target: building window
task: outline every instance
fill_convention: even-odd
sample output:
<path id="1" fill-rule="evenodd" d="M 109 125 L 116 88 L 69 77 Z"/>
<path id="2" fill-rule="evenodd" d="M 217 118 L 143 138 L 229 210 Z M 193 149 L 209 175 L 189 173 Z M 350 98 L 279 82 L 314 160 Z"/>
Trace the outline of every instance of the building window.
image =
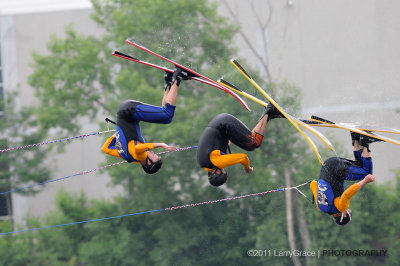
<path id="1" fill-rule="evenodd" d="M 10 204 L 9 203 L 10 197 L 6 195 L 0 195 L 0 218 L 6 216 L 6 217 L 9 216 L 9 208 Z"/>
<path id="2" fill-rule="evenodd" d="M 0 192 L 10 191 L 10 177 L 9 172 L 8 159 L 9 159 L 7 155 L 3 154 L 0 158 Z M 12 214 L 11 207 L 12 209 L 11 198 L 11 194 L 10 193 L 6 194 L 0 195 L 0 219 L 6 216 L 10 216 Z M 8 142 L 4 139 L 0 139 L 0 149 L 3 149 L 7 147 Z"/>

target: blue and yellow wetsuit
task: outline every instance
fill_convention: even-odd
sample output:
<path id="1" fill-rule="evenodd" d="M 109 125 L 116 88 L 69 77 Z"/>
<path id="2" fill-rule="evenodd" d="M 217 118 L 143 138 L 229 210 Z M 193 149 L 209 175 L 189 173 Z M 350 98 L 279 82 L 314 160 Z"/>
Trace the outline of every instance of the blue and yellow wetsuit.
<path id="1" fill-rule="evenodd" d="M 131 100 L 126 100 L 120 104 L 117 110 L 117 124 L 115 137 L 110 137 L 104 144 L 101 150 L 107 154 L 121 158 L 129 162 L 136 162 L 145 160 L 147 157 L 147 151 L 154 149 L 154 143 L 145 143 L 140 131 L 139 122 L 143 121 L 151 123 L 167 124 L 171 122 L 175 111 L 175 106 L 168 104 L 162 107 L 154 106 Z"/>
<path id="2" fill-rule="evenodd" d="M 356 161 L 346 159 L 337 157 L 333 157 L 326 160 L 321 168 L 319 180 L 311 182 L 310 187 L 313 193 L 316 204 L 321 211 L 330 215 L 343 212 L 349 208 L 350 200 L 357 192 L 360 188 L 358 184 L 354 184 L 345 190 L 344 180 L 349 180 L 353 181 L 357 180 L 361 180 L 369 174 L 372 174 L 373 165 L 370 157 L 361 157 L 361 151 L 355 151 L 354 154 Z"/>
<path id="3" fill-rule="evenodd" d="M 250 162 L 246 154 L 243 153 L 227 154 L 228 146 L 229 141 L 230 141 L 244 150 L 251 151 L 260 146 L 264 137 L 256 132 L 251 132 L 242 122 L 232 115 L 225 113 L 223 113 L 216 116 L 208 125 L 200 138 L 197 150 L 197 160 L 200 166 L 201 167 L 208 171 L 216 167 L 221 169 L 225 167 L 240 163 L 245 168 L 250 167 Z"/>

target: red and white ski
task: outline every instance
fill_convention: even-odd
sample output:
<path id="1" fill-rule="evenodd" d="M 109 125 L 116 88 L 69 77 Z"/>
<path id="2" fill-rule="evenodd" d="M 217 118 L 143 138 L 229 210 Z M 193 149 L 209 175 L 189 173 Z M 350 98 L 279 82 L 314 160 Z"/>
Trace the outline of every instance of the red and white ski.
<path id="1" fill-rule="evenodd" d="M 168 68 L 144 61 L 139 59 L 123 53 L 118 51 L 114 51 L 112 54 L 112 55 L 125 59 L 142 64 L 148 66 L 158 69 L 168 72 L 172 73 L 175 71 L 173 70 Z M 203 79 L 196 77 L 192 77 L 191 79 L 208 85 L 213 86 L 217 88 L 221 88 L 220 87 L 215 85 L 215 84 Z"/>
<path id="2" fill-rule="evenodd" d="M 137 43 L 132 40 L 126 40 L 127 43 L 136 47 L 153 55 L 170 63 L 191 73 L 204 80 L 204 81 L 208 81 L 208 83 L 202 81 L 200 81 L 209 85 L 214 84 L 211 86 L 213 86 L 223 91 L 228 93 L 237 99 L 246 109 L 246 110 L 250 110 L 250 109 L 244 100 L 237 95 L 237 94 L 230 90 L 226 88 L 209 78 L 190 69 L 175 62 L 156 53 L 141 45 Z M 151 66 L 154 64 L 148 63 L 146 61 L 146 65 Z M 136 60 L 131 60 L 140 63 L 142 63 Z"/>

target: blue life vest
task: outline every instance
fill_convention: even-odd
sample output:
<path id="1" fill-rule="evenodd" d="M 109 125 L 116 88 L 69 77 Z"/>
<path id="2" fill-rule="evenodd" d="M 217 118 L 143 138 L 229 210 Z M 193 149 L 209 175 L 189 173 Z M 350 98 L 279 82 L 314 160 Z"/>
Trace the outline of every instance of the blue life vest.
<path id="1" fill-rule="evenodd" d="M 329 214 L 340 213 L 340 211 L 335 207 L 334 203 L 334 199 L 335 199 L 333 191 L 329 183 L 321 179 L 319 179 L 317 183 L 318 187 L 317 192 L 317 203 L 320 210 L 321 211 Z"/>
<path id="2" fill-rule="evenodd" d="M 129 152 L 128 148 L 128 144 L 125 137 L 123 132 L 119 126 L 117 124 L 116 129 L 116 145 L 118 154 L 122 157 L 120 158 L 122 158 L 130 163 L 136 161 L 131 155 Z M 135 144 L 137 144 L 136 140 L 135 139 Z"/>

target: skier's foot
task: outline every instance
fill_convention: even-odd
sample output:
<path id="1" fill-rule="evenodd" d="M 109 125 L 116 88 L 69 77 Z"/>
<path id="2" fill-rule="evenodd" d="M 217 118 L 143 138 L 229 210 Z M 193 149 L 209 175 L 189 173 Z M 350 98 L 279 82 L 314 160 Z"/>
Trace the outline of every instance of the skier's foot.
<path id="1" fill-rule="evenodd" d="M 360 145 L 361 134 L 360 134 L 356 132 L 350 132 L 351 134 L 352 145 L 354 146 L 355 141 L 359 141 L 358 142 Z"/>
<path id="2" fill-rule="evenodd" d="M 172 80 L 172 84 L 174 84 L 176 80 L 178 86 L 179 86 L 181 81 L 183 80 L 187 80 L 198 76 L 188 71 L 177 66 L 176 67 L 173 74 Z"/>
<path id="3" fill-rule="evenodd" d="M 170 88 L 172 84 L 172 81 L 173 73 L 166 71 L 165 70 L 164 79 L 165 83 L 164 90 L 167 90 L 167 88 Z"/>
<path id="4" fill-rule="evenodd" d="M 266 115 L 268 115 L 268 121 L 272 119 L 279 118 L 285 118 L 285 116 L 271 103 L 269 103 L 262 114 L 261 118 L 265 116 Z"/>
<path id="5" fill-rule="evenodd" d="M 369 150 L 367 151 L 371 151 L 369 149 L 369 144 L 376 142 L 379 142 L 383 140 L 381 140 L 373 137 L 362 135 L 361 135 L 360 139 L 360 143 L 362 147 L 365 147 Z M 371 134 L 371 133 L 367 131 L 367 132 Z"/>

